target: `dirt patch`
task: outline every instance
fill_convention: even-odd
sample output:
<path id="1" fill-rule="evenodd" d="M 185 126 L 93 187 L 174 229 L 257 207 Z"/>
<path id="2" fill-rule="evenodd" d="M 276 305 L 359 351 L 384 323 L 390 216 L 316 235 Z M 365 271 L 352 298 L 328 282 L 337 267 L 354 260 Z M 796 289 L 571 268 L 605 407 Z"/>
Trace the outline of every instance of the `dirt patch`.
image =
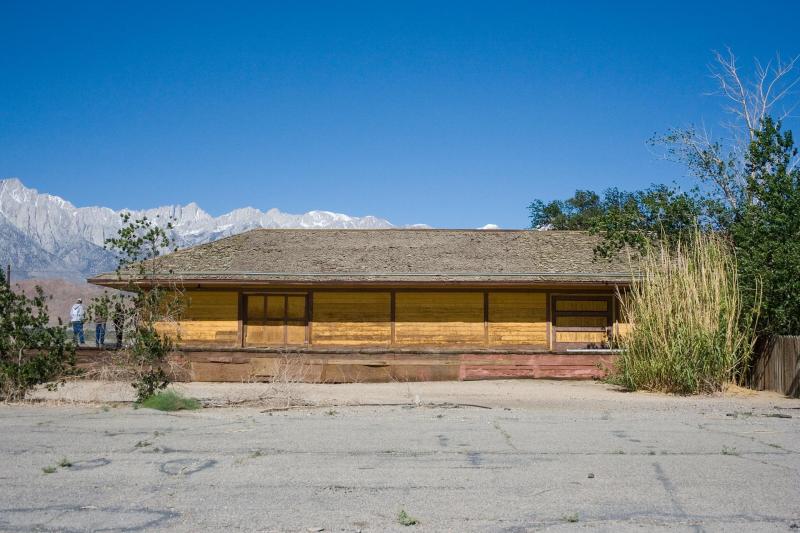
<path id="1" fill-rule="evenodd" d="M 765 391 L 753 391 L 736 387 L 720 394 L 697 396 L 676 396 L 644 392 L 626 393 L 604 383 L 588 381 L 526 380 L 497 380 L 499 381 L 346 384 L 270 383 L 175 383 L 171 386 L 183 395 L 199 399 L 206 407 L 245 406 L 267 408 L 288 408 L 296 406 L 470 404 L 495 408 L 561 408 L 582 405 L 592 410 L 610 411 L 633 406 L 640 406 L 655 410 L 691 406 L 725 409 L 791 407 L 800 406 L 800 400 L 787 398 L 777 393 Z M 54 392 L 40 388 L 31 395 L 31 401 L 58 404 L 82 403 L 103 404 L 119 402 L 132 402 L 135 398 L 135 390 L 126 382 L 80 380 L 68 383 Z"/>

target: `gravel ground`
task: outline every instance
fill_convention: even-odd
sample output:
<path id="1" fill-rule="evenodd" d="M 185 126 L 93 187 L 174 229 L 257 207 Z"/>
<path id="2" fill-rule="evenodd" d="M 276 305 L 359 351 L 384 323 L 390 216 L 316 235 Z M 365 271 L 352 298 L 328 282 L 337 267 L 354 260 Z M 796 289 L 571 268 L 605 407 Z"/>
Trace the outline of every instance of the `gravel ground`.
<path id="1" fill-rule="evenodd" d="M 567 530 L 650 531 L 794 531 L 800 524 L 800 402 L 767 393 L 744 393 L 691 398 L 620 392 L 597 382 L 499 381 L 494 382 L 333 385 L 292 385 L 291 401 L 318 405 L 277 411 L 268 385 L 183 384 L 176 387 L 213 405 L 243 401 L 244 407 L 209 408 L 192 412 L 164 413 L 111 402 L 131 396 L 125 385 L 78 382 L 39 403 L 0 406 L 0 531 L 238 531 L 509 531 Z M 404 510 L 420 523 L 402 527 L 397 515 Z M 96 404 L 69 403 L 86 399 Z"/>

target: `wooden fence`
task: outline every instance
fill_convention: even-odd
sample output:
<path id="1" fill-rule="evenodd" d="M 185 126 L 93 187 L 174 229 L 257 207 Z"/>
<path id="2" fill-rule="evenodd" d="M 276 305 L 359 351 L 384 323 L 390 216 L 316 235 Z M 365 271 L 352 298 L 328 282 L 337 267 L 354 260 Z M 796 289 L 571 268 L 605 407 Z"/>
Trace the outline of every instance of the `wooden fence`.
<path id="1" fill-rule="evenodd" d="M 756 363 L 753 376 L 753 387 L 759 390 L 770 390 L 779 392 L 791 397 L 800 397 L 800 336 L 778 336 L 773 339 L 769 350 Z"/>

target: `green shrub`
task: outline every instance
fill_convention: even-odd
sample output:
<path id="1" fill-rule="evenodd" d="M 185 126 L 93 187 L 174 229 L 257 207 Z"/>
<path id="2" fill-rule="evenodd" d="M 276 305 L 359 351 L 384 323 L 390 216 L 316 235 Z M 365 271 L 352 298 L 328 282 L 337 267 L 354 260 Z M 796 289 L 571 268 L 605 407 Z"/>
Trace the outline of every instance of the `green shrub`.
<path id="1" fill-rule="evenodd" d="M 149 408 L 164 411 L 195 410 L 201 407 L 200 403 L 197 399 L 184 397 L 175 391 L 171 390 L 167 390 L 153 395 L 149 397 L 140 403 L 141 407 Z"/>
<path id="2" fill-rule="evenodd" d="M 50 326 L 46 298 L 41 288 L 36 286 L 35 295 L 31 298 L 24 294 L 17 294 L 11 290 L 1 270 L 0 273 L 0 401 L 21 401 L 31 389 L 40 384 L 47 384 L 50 389 L 63 382 L 66 376 L 76 374 L 75 363 L 75 347 L 67 338 L 60 326 Z"/>
<path id="3" fill-rule="evenodd" d="M 406 526 L 411 526 L 416 525 L 419 523 L 417 519 L 411 516 L 403 509 L 398 514 L 397 520 L 401 525 Z"/>
<path id="4" fill-rule="evenodd" d="M 650 251 L 641 261 L 642 279 L 635 279 L 628 293 L 621 294 L 622 312 L 633 326 L 630 332 L 617 341 L 622 351 L 609 380 L 631 390 L 641 389 L 684 394 L 719 391 L 727 382 L 741 382 L 751 356 L 755 339 L 754 328 L 758 305 L 752 313 L 744 311 L 738 281 L 735 258 L 728 243 L 720 236 L 696 231 L 691 240 L 681 242 L 671 251 L 664 246 Z"/>

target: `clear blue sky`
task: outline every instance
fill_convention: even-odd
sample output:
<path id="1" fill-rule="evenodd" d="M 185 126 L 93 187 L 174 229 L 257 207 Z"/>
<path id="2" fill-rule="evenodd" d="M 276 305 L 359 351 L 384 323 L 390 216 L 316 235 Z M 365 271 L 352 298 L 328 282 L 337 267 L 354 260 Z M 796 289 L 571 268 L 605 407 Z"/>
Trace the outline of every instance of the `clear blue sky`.
<path id="1" fill-rule="evenodd" d="M 535 2 L 250 2 L 0 2 L 0 177 L 18 176 L 28 185 L 66 198 L 76 204 L 137 208 L 195 201 L 215 216 L 243 205 L 297 212 L 318 209 L 383 216 L 398 224 L 426 223 L 439 227 L 476 227 L 490 222 L 505 227 L 526 227 L 529 200 L 567 197 L 575 188 L 637 187 L 683 179 L 681 168 L 654 158 L 645 142 L 654 132 L 703 120 L 712 125 L 719 121 L 718 101 L 703 94 L 714 88 L 707 71 L 712 50 L 730 46 L 744 59 L 800 53 L 800 2 L 671 2 L 587 3 Z"/>

